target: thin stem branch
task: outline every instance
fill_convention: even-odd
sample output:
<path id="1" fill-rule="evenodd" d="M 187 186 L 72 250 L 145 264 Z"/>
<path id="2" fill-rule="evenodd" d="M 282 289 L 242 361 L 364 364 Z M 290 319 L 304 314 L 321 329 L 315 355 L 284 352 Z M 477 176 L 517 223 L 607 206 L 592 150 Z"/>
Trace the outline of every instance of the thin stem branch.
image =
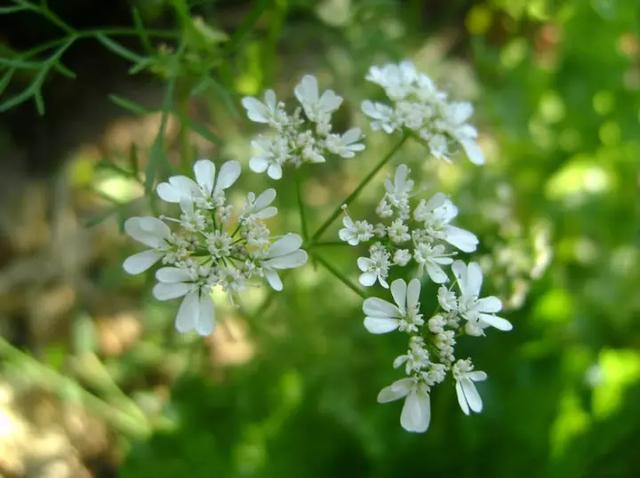
<path id="1" fill-rule="evenodd" d="M 307 242 L 309 237 L 307 221 L 306 216 L 304 203 L 302 193 L 302 184 L 301 173 L 296 169 L 295 176 L 296 195 L 300 218 L 301 228 L 304 241 Z"/>
<path id="2" fill-rule="evenodd" d="M 311 253 L 312 257 L 326 269 L 359 296 L 364 299 L 368 296 L 366 294 L 362 289 L 357 286 L 349 279 L 342 273 L 329 263 L 323 258 L 317 254 Z"/>
<path id="3" fill-rule="evenodd" d="M 333 223 L 341 214 L 344 206 L 348 206 L 360 193 L 364 188 L 375 176 L 382 168 L 395 154 L 402 146 L 408 138 L 408 134 L 404 134 L 398 143 L 395 144 L 392 148 L 359 184 L 356 188 L 333 212 L 329 217 L 316 231 L 311 238 L 312 243 L 321 237 L 321 236 Z"/>

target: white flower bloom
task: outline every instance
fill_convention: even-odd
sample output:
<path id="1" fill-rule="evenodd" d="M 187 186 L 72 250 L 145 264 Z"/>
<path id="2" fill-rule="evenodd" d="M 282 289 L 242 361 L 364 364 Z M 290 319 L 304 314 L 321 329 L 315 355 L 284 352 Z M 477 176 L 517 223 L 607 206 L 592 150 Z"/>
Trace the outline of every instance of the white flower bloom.
<path id="1" fill-rule="evenodd" d="M 370 333 L 379 334 L 387 333 L 397 329 L 408 333 L 416 332 L 423 323 L 422 315 L 419 311 L 420 282 L 416 279 L 412 279 L 408 285 L 403 279 L 397 279 L 391 283 L 391 292 L 396 305 L 376 297 L 367 298 L 363 303 L 363 311 L 365 315 L 364 326 Z"/>
<path id="2" fill-rule="evenodd" d="M 170 246 L 170 242 L 172 237 L 171 231 L 168 226 L 158 219 L 154 217 L 133 217 L 126 220 L 124 224 L 125 232 L 137 241 L 151 248 L 144 251 L 133 255 L 127 258 L 123 264 L 125 271 L 130 274 L 137 274 L 146 271 L 163 257 Z"/>
<path id="3" fill-rule="evenodd" d="M 459 404 L 463 412 L 467 415 L 472 411 L 478 413 L 482 411 L 483 405 L 482 400 L 476 388 L 474 382 L 483 381 L 487 379 L 487 374 L 482 371 L 474 371 L 472 362 L 468 360 L 459 360 L 452 366 L 452 373 L 456 382 L 455 388 Z"/>
<path id="4" fill-rule="evenodd" d="M 446 254 L 444 246 L 440 244 L 433 246 L 425 242 L 420 242 L 415 247 L 413 258 L 419 265 L 419 273 L 422 275 L 425 269 L 433 282 L 439 284 L 448 282 L 448 278 L 441 266 L 452 264 L 453 260 L 450 255 Z"/>
<path id="5" fill-rule="evenodd" d="M 284 104 L 277 102 L 274 93 L 270 90 L 265 93 L 264 102 L 252 97 L 243 98 L 242 103 L 250 120 L 269 125 L 275 131 L 271 136 L 259 136 L 252 141 L 253 153 L 250 163 L 251 170 L 258 173 L 266 172 L 271 179 L 277 180 L 282 178 L 284 165 L 290 164 L 297 167 L 304 163 L 324 163 L 328 152 L 344 158 L 351 158 L 365 147 L 360 141 L 362 134 L 360 128 L 352 128 L 342 134 L 332 132 L 331 116 L 342 104 L 342 98 L 330 89 L 320 94 L 317 79 L 310 75 L 305 75 L 295 88 L 294 93 L 302 107 L 295 110 L 293 114 L 286 113 Z"/>
<path id="6" fill-rule="evenodd" d="M 412 257 L 411 252 L 407 249 L 399 249 L 394 252 L 393 260 L 394 264 L 398 265 L 402 267 L 406 266 L 410 261 Z"/>
<path id="7" fill-rule="evenodd" d="M 477 247 L 479 241 L 475 235 L 470 232 L 452 225 L 450 223 L 458 214 L 458 208 L 442 193 L 436 193 L 432 198 L 427 201 L 421 200 L 413 213 L 414 219 L 423 223 L 427 233 L 431 236 L 445 241 L 464 252 L 473 252 Z"/>
<path id="8" fill-rule="evenodd" d="M 276 215 L 278 211 L 276 207 L 269 205 L 275 200 L 276 192 L 274 188 L 268 188 L 257 197 L 252 191 L 248 193 L 244 211 L 243 218 L 253 217 L 259 219 L 267 219 Z"/>
<path id="9" fill-rule="evenodd" d="M 320 123 L 324 123 L 329 120 L 332 113 L 339 108 L 343 100 L 340 96 L 336 95 L 333 90 L 327 90 L 321 95 L 319 95 L 317 79 L 311 75 L 305 75 L 300 82 L 294 89 L 295 96 L 303 107 L 305 114 L 312 122 Z"/>
<path id="10" fill-rule="evenodd" d="M 366 287 L 373 286 L 377 280 L 384 288 L 390 287 L 386 281 L 391 263 L 390 260 L 390 254 L 382 244 L 376 243 L 370 247 L 370 257 L 358 257 L 357 264 L 362 273 L 359 277 L 360 284 Z"/>
<path id="11" fill-rule="evenodd" d="M 240 163 L 235 160 L 224 162 L 216 178 L 216 166 L 209 160 L 203 159 L 195 162 L 193 167 L 196 182 L 185 176 L 173 176 L 166 182 L 160 183 L 157 188 L 157 193 L 162 200 L 171 203 L 179 203 L 184 199 L 190 200 L 204 208 L 211 209 L 215 206 L 212 201 L 237 180 L 241 171 Z"/>
<path id="12" fill-rule="evenodd" d="M 306 252 L 300 249 L 302 242 L 302 238 L 296 234 L 291 233 L 284 236 L 272 244 L 266 254 L 264 262 L 262 264 L 265 276 L 269 284 L 274 290 L 279 291 L 283 289 L 282 281 L 276 271 L 278 270 L 295 268 L 303 265 L 307 262 L 308 256 Z"/>
<path id="13" fill-rule="evenodd" d="M 430 399 L 428 386 L 423 382 L 415 378 L 405 378 L 397 381 L 381 390 L 377 397 L 378 403 L 385 403 L 405 398 L 400 420 L 401 426 L 406 430 L 410 432 L 423 433 L 428 429 L 430 421 Z"/>
<path id="14" fill-rule="evenodd" d="M 270 124 L 276 127 L 280 127 L 288 120 L 280 104 L 278 104 L 274 90 L 266 90 L 264 94 L 264 102 L 252 97 L 244 97 L 241 102 L 247 113 L 247 115 L 253 122 Z"/>
<path id="15" fill-rule="evenodd" d="M 162 199 L 170 203 L 179 203 L 180 208 L 178 217 L 163 216 L 159 219 L 152 217 L 134 217 L 125 221 L 125 230 L 131 237 L 151 248 L 126 259 L 122 267 L 131 274 L 143 272 L 160 260 L 164 266 L 155 273 L 158 283 L 154 288 L 154 296 L 161 301 L 183 297 L 176 319 L 176 327 L 179 332 L 195 331 L 201 335 L 208 335 L 213 329 L 215 315 L 211 294 L 213 288 L 219 286 L 232 301 L 235 294 L 243 290 L 251 279 L 265 278 L 272 287 L 281 291 L 282 284 L 276 270 L 299 267 L 307 261 L 307 253 L 299 249 L 302 242 L 298 235 L 288 234 L 274 241 L 270 230 L 263 221 L 277 214 L 277 209 L 271 205 L 277 195 L 274 189 L 267 189 L 257 196 L 249 192 L 244 206 L 236 212 L 234 206 L 228 203 L 224 192 L 239 178 L 240 166 L 237 161 L 227 161 L 216 172 L 216 167 L 210 160 L 199 160 L 194 165 L 195 181 L 184 176 L 173 176 L 158 186 L 158 193 Z M 169 225 L 175 226 L 173 232 Z"/>
<path id="16" fill-rule="evenodd" d="M 277 180 L 282 177 L 282 165 L 288 160 L 290 155 L 288 143 L 283 137 L 276 137 L 268 138 L 263 136 L 259 136 L 251 142 L 254 152 L 249 164 L 251 170 L 257 173 L 267 172 L 268 176 L 272 179 Z"/>
<path id="17" fill-rule="evenodd" d="M 483 278 L 481 269 L 478 263 L 472 262 L 467 265 L 463 262 L 459 260 L 453 263 L 452 268 L 461 294 L 458 300 L 457 311 L 461 317 L 469 322 L 477 324 L 482 327 L 487 326 L 491 326 L 503 331 L 508 331 L 512 329 L 512 324 L 505 319 L 494 315 L 502 309 L 501 301 L 497 297 L 491 296 L 479 299 L 479 295 Z"/>
<path id="18" fill-rule="evenodd" d="M 194 272 L 174 267 L 163 267 L 156 272 L 156 277 L 159 282 L 154 288 L 153 293 L 156 298 L 161 301 L 184 297 L 179 308 L 175 324 L 178 331 L 184 333 L 194 330 L 200 335 L 205 336 L 210 334 L 213 330 L 215 318 L 215 312 L 210 294 L 211 286 L 207 283 L 208 277 L 208 270 Z"/>
<path id="19" fill-rule="evenodd" d="M 339 229 L 339 238 L 350 245 L 355 246 L 362 242 L 367 241 L 373 237 L 373 226 L 368 222 L 363 220 L 353 221 L 349 215 L 344 215 L 343 222 L 344 228 Z"/>
<path id="20" fill-rule="evenodd" d="M 457 145 L 463 149 L 469 160 L 476 164 L 484 164 L 484 156 L 476 141 L 477 131 L 468 121 L 474 111 L 469 103 L 448 101 L 445 93 L 438 90 L 432 80 L 426 75 L 418 71 L 411 62 L 405 61 L 399 64 L 388 64 L 381 66 L 372 66 L 367 74 L 366 79 L 382 87 L 386 95 L 393 102 L 392 106 L 367 100 L 362 103 L 362 111 L 371 118 L 371 127 L 375 130 L 382 130 L 389 134 L 398 129 L 404 128 L 416 134 L 425 141 L 434 157 L 448 161 L 455 151 L 452 147 Z"/>
<path id="21" fill-rule="evenodd" d="M 346 159 L 353 158 L 356 152 L 359 152 L 365 149 L 364 144 L 357 142 L 362 139 L 362 134 L 360 128 L 352 128 L 341 135 L 337 134 L 329 134 L 325 140 L 325 144 L 328 150 L 332 153 L 340 156 Z"/>

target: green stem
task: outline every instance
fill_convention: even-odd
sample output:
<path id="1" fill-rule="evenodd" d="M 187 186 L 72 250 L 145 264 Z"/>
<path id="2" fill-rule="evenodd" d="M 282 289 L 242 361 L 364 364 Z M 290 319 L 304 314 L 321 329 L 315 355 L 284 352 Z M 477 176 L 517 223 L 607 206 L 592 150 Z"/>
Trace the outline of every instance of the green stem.
<path id="1" fill-rule="evenodd" d="M 309 237 L 308 232 L 308 228 L 303 198 L 302 193 L 302 183 L 300 171 L 296 170 L 295 175 L 296 195 L 297 201 L 300 217 L 301 228 L 304 241 L 306 243 Z"/>
<path id="2" fill-rule="evenodd" d="M 319 255 L 312 253 L 311 254 L 315 259 L 320 264 L 348 287 L 359 296 L 364 299 L 367 297 L 366 293 L 359 287 L 357 286 L 343 274 Z"/>
<path id="3" fill-rule="evenodd" d="M 308 245 L 308 249 L 314 248 L 325 247 L 342 247 L 347 246 L 351 247 L 346 242 L 340 241 L 323 241 L 321 242 L 314 242 Z"/>
<path id="4" fill-rule="evenodd" d="M 393 147 L 359 184 L 356 188 L 334 211 L 329 217 L 317 230 L 311 237 L 311 243 L 315 242 L 333 223 L 341 214 L 344 206 L 348 206 L 360 193 L 364 188 L 375 176 L 379 171 L 395 154 L 402 146 L 408 138 L 408 134 L 404 134 L 398 143 L 396 143 Z"/>

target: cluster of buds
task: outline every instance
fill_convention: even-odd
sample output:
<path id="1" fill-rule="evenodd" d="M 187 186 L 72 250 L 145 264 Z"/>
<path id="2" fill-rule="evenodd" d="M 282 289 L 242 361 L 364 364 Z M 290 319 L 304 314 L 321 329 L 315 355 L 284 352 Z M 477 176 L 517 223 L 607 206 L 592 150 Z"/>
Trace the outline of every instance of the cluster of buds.
<path id="1" fill-rule="evenodd" d="M 408 60 L 398 64 L 389 64 L 371 67 L 366 79 L 382 87 L 393 105 L 366 100 L 362 104 L 362 110 L 371 120 L 371 128 L 389 133 L 403 129 L 412 133 L 426 143 L 432 155 L 438 159 L 449 160 L 461 146 L 469 160 L 476 164 L 484 164 L 484 156 L 477 143 L 477 130 L 467 122 L 473 113 L 473 106 L 467 102 L 457 102 L 448 100 L 446 93 L 438 89 L 433 81 L 425 74 L 416 70 L 415 66 Z"/>
<path id="2" fill-rule="evenodd" d="M 278 210 L 271 204 L 277 195 L 274 189 L 268 189 L 257 196 L 249 192 L 241 210 L 236 212 L 233 205 L 228 203 L 225 192 L 239 177 L 241 170 L 238 161 L 229 161 L 223 164 L 217 174 L 215 164 L 208 160 L 199 160 L 194 165 L 195 180 L 185 176 L 173 176 L 158 185 L 157 193 L 164 202 L 180 205 L 178 217 L 162 216 L 131 217 L 125 223 L 125 231 L 133 238 L 150 248 L 125 259 L 123 266 L 128 273 L 135 274 L 143 272 L 159 262 L 163 266 L 156 271 L 157 283 L 152 292 L 159 301 L 183 297 L 176 319 L 176 327 L 179 332 L 195 331 L 201 335 L 209 335 L 213 330 L 215 314 L 211 293 L 215 286 L 226 292 L 233 303 L 233 295 L 243 290 L 251 280 L 264 278 L 274 290 L 282 290 L 283 286 L 277 271 L 302 266 L 307 260 L 307 253 L 300 249 L 303 240 L 296 234 L 288 234 L 275 239 L 264 221 L 276 215 Z"/>
<path id="3" fill-rule="evenodd" d="M 250 167 L 255 172 L 261 173 L 266 171 L 269 177 L 276 180 L 282 178 L 284 165 L 291 164 L 297 167 L 304 163 L 325 163 L 328 152 L 343 158 L 353 158 L 356 153 L 364 149 L 364 145 L 359 142 L 362 136 L 360 128 L 352 128 L 342 134 L 332 132 L 332 116 L 344 100 L 331 89 L 319 94 L 317 78 L 306 74 L 295 88 L 294 93 L 300 105 L 290 115 L 285 109 L 284 103 L 277 100 L 274 90 L 266 90 L 263 102 L 253 97 L 244 97 L 242 103 L 250 120 L 259 123 L 268 124 L 273 130 L 273 134 L 257 136 L 252 142 L 254 154 L 250 161 Z"/>

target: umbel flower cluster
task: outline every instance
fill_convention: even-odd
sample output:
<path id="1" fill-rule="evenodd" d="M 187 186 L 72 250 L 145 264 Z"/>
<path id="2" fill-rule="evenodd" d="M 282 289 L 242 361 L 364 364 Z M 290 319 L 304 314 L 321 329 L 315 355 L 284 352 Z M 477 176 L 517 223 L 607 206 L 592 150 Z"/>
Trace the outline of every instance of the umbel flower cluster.
<path id="1" fill-rule="evenodd" d="M 365 79 L 382 87 L 392 104 L 368 101 L 362 102 L 362 110 L 371 120 L 371 128 L 389 133 L 403 129 L 411 132 L 427 144 L 431 154 L 438 159 L 449 160 L 461 146 L 471 162 L 479 165 L 484 163 L 484 156 L 477 143 L 477 130 L 467 122 L 473 113 L 473 106 L 467 102 L 457 102 L 448 100 L 446 93 L 438 89 L 433 81 L 424 73 L 417 71 L 412 62 L 406 61 L 397 64 L 389 64 L 371 67 Z"/>
<path id="2" fill-rule="evenodd" d="M 280 291 L 283 287 L 277 270 L 300 267 L 307 262 L 307 253 L 300 249 L 303 240 L 296 234 L 288 234 L 276 239 L 263 221 L 276 215 L 278 210 L 271 205 L 277 195 L 274 189 L 268 189 L 257 196 L 251 192 L 247 194 L 243 207 L 238 211 L 227 200 L 225 192 L 238 178 L 241 172 L 240 164 L 236 161 L 225 162 L 217 173 L 213 162 L 205 159 L 194 163 L 195 180 L 185 176 L 174 176 L 157 186 L 157 193 L 164 202 L 180 205 L 177 217 L 166 216 L 154 217 L 132 217 L 125 222 L 125 230 L 131 237 L 150 248 L 125 259 L 123 266 L 128 273 L 135 274 L 143 272 L 159 262 L 163 265 L 156 272 L 157 282 L 152 292 L 158 300 L 168 300 L 183 297 L 176 319 L 176 329 L 180 332 L 196 331 L 200 335 L 209 335 L 214 328 L 215 312 L 211 295 L 213 288 L 219 286 L 233 302 L 233 295 L 245 289 L 250 281 L 264 278 L 274 290 Z"/>
<path id="3" fill-rule="evenodd" d="M 376 209 L 376 213 L 382 222 L 372 224 L 365 220 L 353 220 L 347 213 L 343 219 L 343 227 L 339 232 L 339 238 L 353 246 L 363 243 L 370 243 L 369 256 L 358 258 L 357 264 L 361 272 L 359 282 L 364 286 L 371 286 L 378 282 L 385 288 L 389 287 L 387 280 L 392 266 L 404 267 L 413 261 L 418 267 L 419 275 L 428 274 L 432 281 L 439 284 L 446 283 L 448 279 L 443 267 L 453 264 L 455 249 L 465 252 L 474 252 L 479 241 L 474 234 L 451 224 L 459 212 L 456 206 L 441 192 L 427 200 L 421 199 L 413 209 L 411 203 L 414 182 L 409 178 L 410 170 L 404 163 L 397 167 L 393 180 L 389 177 L 385 182 L 385 192 Z"/>
<path id="4" fill-rule="evenodd" d="M 414 182 L 409 177 L 410 169 L 401 163 L 396 170 L 393 180 L 388 178 L 385 183 L 385 193 L 376 210 L 377 215 L 384 221 L 374 225 L 364 220 L 354 220 L 346 214 L 339 238 L 352 246 L 373 241 L 369 249 L 369 257 L 361 257 L 356 261 L 360 270 L 360 284 L 371 287 L 376 281 L 385 288 L 389 288 L 394 302 L 376 297 L 365 298 L 362 308 L 365 315 L 364 326 L 370 333 L 381 334 L 397 331 L 408 336 L 407 350 L 393 361 L 394 368 L 403 368 L 407 376 L 382 389 L 377 400 L 382 403 L 405 398 L 400 421 L 403 428 L 412 432 L 425 432 L 430 423 L 430 395 L 432 388 L 443 382 L 449 373 L 453 377 L 459 404 L 465 414 L 482 411 L 482 401 L 473 382 L 486 380 L 486 372 L 476 371 L 470 358 L 460 359 L 455 356 L 456 341 L 462 336 L 483 336 L 486 328 L 493 327 L 507 332 L 513 327 L 507 320 L 494 315 L 502 309 L 501 301 L 493 296 L 480 298 L 482 271 L 475 261 L 468 264 L 454 258 L 456 251 L 473 252 L 479 243 L 475 235 L 450 223 L 457 215 L 458 210 L 444 194 L 438 193 L 427 200 L 421 199 L 413 209 L 410 202 Z M 429 280 L 438 285 L 437 294 L 438 308 L 431 317 L 425 317 L 420 306 L 421 283 Z M 390 268 L 411 266 L 411 261 L 415 263 L 418 277 L 407 282 L 403 279 L 394 280 L 389 287 L 387 280 Z"/>
<path id="5" fill-rule="evenodd" d="M 243 98 L 242 103 L 250 120 L 268 125 L 273 129 L 272 134 L 258 136 L 251 142 L 254 154 L 250 161 L 250 168 L 255 172 L 261 173 L 266 171 L 270 178 L 277 180 L 283 176 L 283 166 L 291 164 L 297 167 L 304 163 L 325 163 L 328 152 L 343 158 L 353 158 L 356 153 L 364 149 L 364 144 L 360 143 L 362 136 L 360 128 L 352 128 L 342 134 L 332 132 L 332 116 L 344 100 L 332 90 L 327 90 L 320 94 L 317 79 L 311 75 L 305 75 L 295 88 L 294 93 L 300 105 L 291 114 L 286 111 L 284 103 L 277 100 L 274 90 L 266 90 L 263 101 L 252 97 Z"/>

